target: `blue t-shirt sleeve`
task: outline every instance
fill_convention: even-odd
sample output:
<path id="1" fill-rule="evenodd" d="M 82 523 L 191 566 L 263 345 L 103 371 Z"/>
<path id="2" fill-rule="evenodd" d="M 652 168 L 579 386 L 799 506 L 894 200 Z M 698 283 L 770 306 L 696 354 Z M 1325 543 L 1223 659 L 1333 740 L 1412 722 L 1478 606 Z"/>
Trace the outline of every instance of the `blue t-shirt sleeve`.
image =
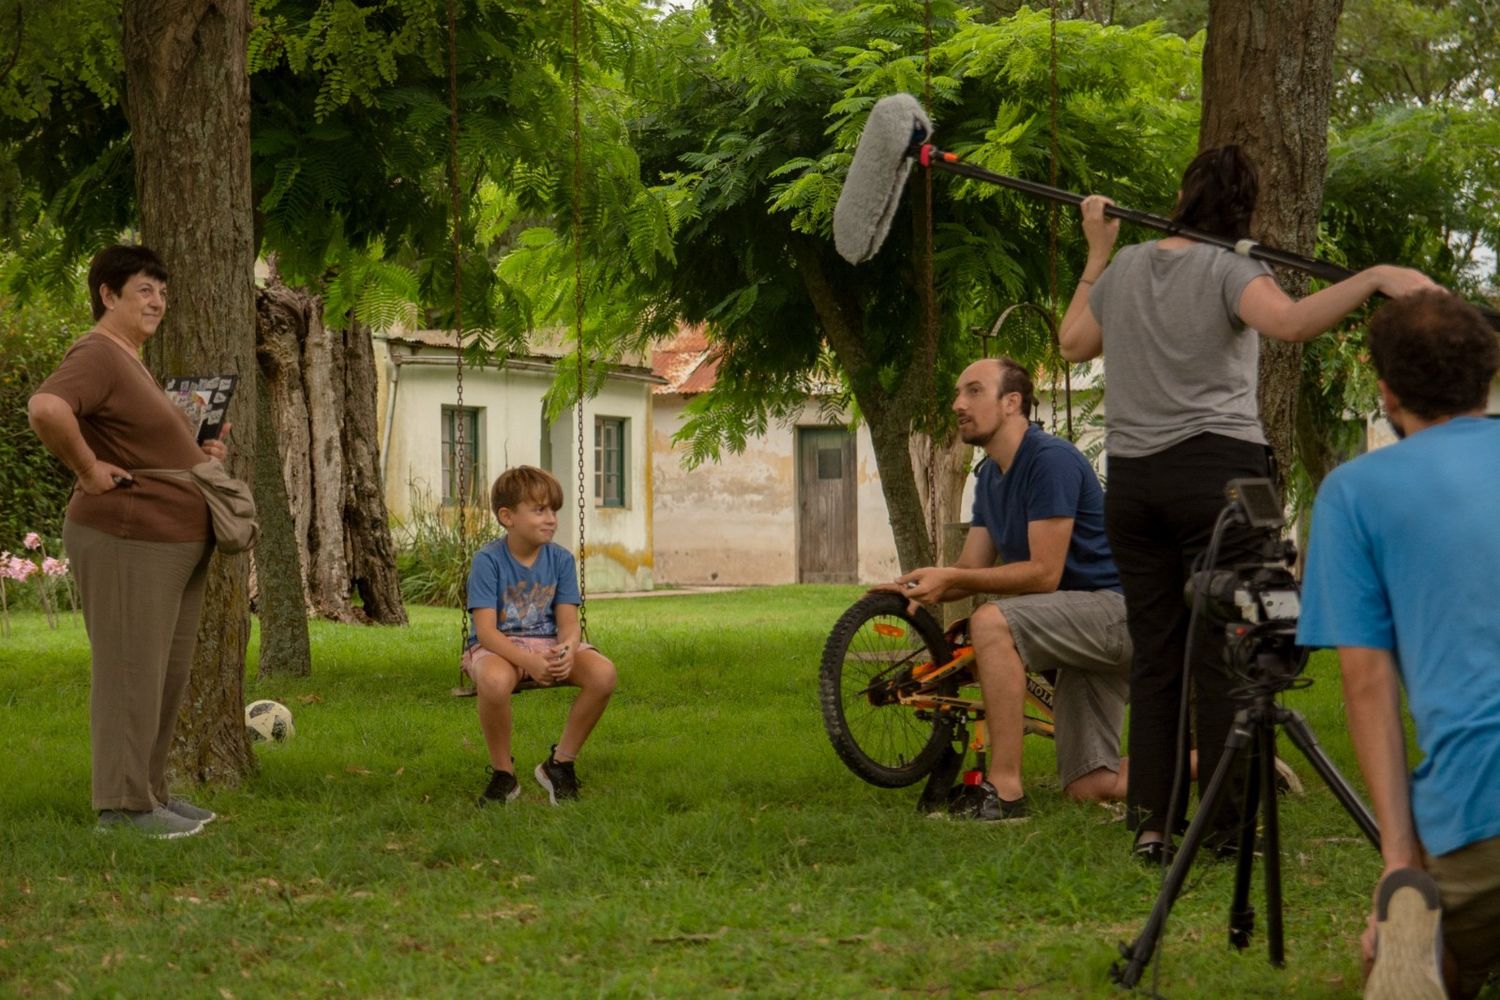
<path id="1" fill-rule="evenodd" d="M 473 558 L 467 584 L 467 606 L 470 611 L 485 608 L 498 611 L 500 606 L 500 570 L 498 562 L 491 553 L 481 549 Z"/>
<path id="2" fill-rule="evenodd" d="M 1345 478 L 1335 473 L 1326 481 L 1315 502 L 1304 578 L 1298 642 L 1309 647 L 1348 646 L 1395 650 L 1395 638 L 1389 596 L 1379 570 L 1376 545 L 1354 511 Z"/>
<path id="3" fill-rule="evenodd" d="M 556 589 L 553 606 L 561 604 L 578 605 L 582 602 L 577 580 L 576 562 L 572 554 L 559 545 L 554 551 L 557 557 L 555 565 L 556 577 Z"/>
<path id="4" fill-rule="evenodd" d="M 1031 465 L 1026 498 L 1026 522 L 1061 517 L 1076 518 L 1079 509 L 1083 478 L 1082 464 L 1064 448 L 1046 448 L 1037 454 Z"/>

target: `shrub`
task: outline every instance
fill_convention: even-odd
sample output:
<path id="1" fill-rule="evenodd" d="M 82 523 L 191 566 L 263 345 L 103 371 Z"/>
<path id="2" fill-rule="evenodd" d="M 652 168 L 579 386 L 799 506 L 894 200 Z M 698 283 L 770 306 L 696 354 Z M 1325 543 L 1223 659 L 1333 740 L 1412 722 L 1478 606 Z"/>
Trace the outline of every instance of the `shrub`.
<path id="1" fill-rule="evenodd" d="M 463 607 L 468 570 L 474 552 L 484 545 L 502 536 L 503 532 L 490 512 L 481 508 L 466 508 L 467 547 L 460 539 L 457 508 L 436 503 L 429 492 L 415 484 L 409 484 L 411 496 L 409 520 L 394 522 L 392 530 L 397 548 L 397 564 L 403 599 L 409 603 Z"/>
<path id="2" fill-rule="evenodd" d="M 66 504 L 74 480 L 70 472 L 46 450 L 28 426 L 27 399 L 55 368 L 79 329 L 88 316 L 64 316 L 40 306 L 15 306 L 0 299 L 0 398 L 0 499 L 0 547 L 16 550 L 25 534 L 33 529 L 50 538 L 60 536 Z"/>

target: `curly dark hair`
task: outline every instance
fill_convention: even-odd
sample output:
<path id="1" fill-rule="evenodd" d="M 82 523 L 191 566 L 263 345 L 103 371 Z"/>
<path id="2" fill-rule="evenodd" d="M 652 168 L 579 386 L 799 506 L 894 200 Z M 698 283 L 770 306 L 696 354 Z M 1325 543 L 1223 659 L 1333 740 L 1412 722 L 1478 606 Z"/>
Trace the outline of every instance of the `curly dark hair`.
<path id="1" fill-rule="evenodd" d="M 1253 162 L 1240 146 L 1231 144 L 1207 150 L 1199 154 L 1185 170 L 1181 183 L 1179 199 L 1172 216 L 1173 222 L 1235 240 L 1249 237 L 1251 220 L 1258 198 L 1258 174 Z"/>
<path id="2" fill-rule="evenodd" d="M 169 280 L 168 272 L 156 253 L 145 246 L 116 244 L 102 249 L 92 258 L 87 279 L 94 319 L 100 319 L 106 310 L 100 290 L 101 286 L 107 287 L 116 295 L 121 294 L 126 282 L 135 275 L 142 273 L 153 279 L 164 283 Z"/>
<path id="3" fill-rule="evenodd" d="M 1387 302 L 1373 315 L 1367 336 L 1374 369 L 1404 409 L 1427 421 L 1475 411 L 1486 404 L 1491 383 L 1500 367 L 1500 343 L 1482 314 L 1457 296 L 1444 290 L 1426 290 Z"/>

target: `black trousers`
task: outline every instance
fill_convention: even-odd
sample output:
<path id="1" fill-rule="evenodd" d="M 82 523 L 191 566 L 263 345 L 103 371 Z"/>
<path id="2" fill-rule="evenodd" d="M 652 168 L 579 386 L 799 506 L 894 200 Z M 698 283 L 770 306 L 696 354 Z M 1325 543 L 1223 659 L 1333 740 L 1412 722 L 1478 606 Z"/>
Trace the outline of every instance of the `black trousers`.
<path id="1" fill-rule="evenodd" d="M 1177 733 L 1190 608 L 1183 595 L 1194 559 L 1208 546 L 1215 521 L 1226 502 L 1223 488 L 1232 478 L 1269 476 L 1267 447 L 1206 432 L 1148 457 L 1109 457 L 1105 516 L 1107 534 L 1122 580 L 1133 653 L 1130 687 L 1128 823 L 1131 830 L 1164 832 L 1176 764 L 1187 788 L 1189 733 Z M 1231 692 L 1239 682 L 1231 677 L 1223 661 L 1224 627 L 1201 616 L 1195 631 L 1191 665 L 1200 792 L 1205 789 L 1219 760 L 1238 704 Z M 1252 560 L 1264 534 L 1231 527 L 1221 539 L 1219 566 L 1231 566 Z M 1240 780 L 1232 780 L 1213 827 L 1227 834 L 1238 826 L 1243 808 Z M 1174 831 L 1183 827 L 1187 794 L 1170 822 Z"/>

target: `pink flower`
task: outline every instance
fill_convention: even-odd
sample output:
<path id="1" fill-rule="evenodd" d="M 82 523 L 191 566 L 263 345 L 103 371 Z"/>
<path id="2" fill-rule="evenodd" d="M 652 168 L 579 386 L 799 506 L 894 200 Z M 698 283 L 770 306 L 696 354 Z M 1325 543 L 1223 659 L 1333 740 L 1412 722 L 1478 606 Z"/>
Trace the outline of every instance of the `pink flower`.
<path id="1" fill-rule="evenodd" d="M 43 573 L 50 577 L 61 577 L 67 575 L 69 567 L 66 559 L 61 560 L 51 557 L 47 557 L 43 562 L 41 568 Z"/>
<path id="2" fill-rule="evenodd" d="M 38 567 L 31 561 L 7 554 L 8 557 L 3 567 L 4 575 L 18 582 L 24 582 Z"/>
<path id="3" fill-rule="evenodd" d="M 25 546 L 28 550 L 36 550 L 41 546 L 42 542 L 41 536 L 35 532 L 30 532 L 24 537 L 23 542 Z"/>

